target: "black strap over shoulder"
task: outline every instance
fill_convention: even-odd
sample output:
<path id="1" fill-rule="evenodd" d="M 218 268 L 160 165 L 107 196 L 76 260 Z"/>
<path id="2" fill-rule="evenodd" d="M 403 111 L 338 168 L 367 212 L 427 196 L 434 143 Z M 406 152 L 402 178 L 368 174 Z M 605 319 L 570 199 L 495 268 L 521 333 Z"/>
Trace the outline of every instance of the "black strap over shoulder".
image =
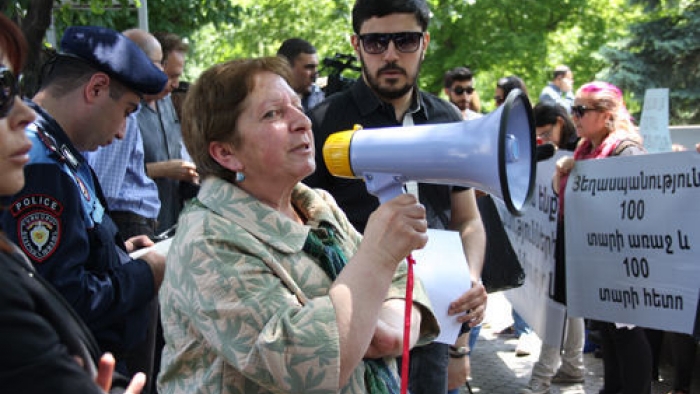
<path id="1" fill-rule="evenodd" d="M 72 154 L 70 149 L 68 146 L 64 145 L 59 146 L 55 138 L 36 122 L 29 126 L 35 128 L 38 136 L 41 141 L 56 159 L 60 162 L 65 163 L 75 172 L 78 170 L 79 162 L 77 158 Z"/>
<path id="2" fill-rule="evenodd" d="M 621 141 L 618 145 L 613 151 L 612 156 L 618 156 L 625 150 L 631 147 L 637 147 L 643 150 L 644 149 L 643 145 L 636 141 L 628 139 L 626 139 Z"/>

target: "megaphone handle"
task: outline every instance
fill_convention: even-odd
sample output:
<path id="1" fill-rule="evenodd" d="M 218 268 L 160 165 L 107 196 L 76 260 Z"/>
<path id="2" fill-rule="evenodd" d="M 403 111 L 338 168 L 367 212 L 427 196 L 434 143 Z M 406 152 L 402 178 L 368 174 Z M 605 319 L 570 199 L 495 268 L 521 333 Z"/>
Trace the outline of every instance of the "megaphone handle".
<path id="1" fill-rule="evenodd" d="M 408 271 L 407 275 L 405 301 L 403 343 L 401 373 L 401 394 L 407 394 L 409 378 L 410 352 L 411 317 L 413 302 L 414 275 L 413 268 L 415 261 L 410 253 L 407 258 Z M 368 192 L 379 199 L 380 203 L 384 203 L 404 192 L 403 185 L 406 180 L 404 176 L 382 173 L 364 173 L 364 178 Z"/>
<path id="2" fill-rule="evenodd" d="M 369 193 L 377 197 L 380 201 L 380 203 L 384 203 L 403 193 L 403 185 L 405 180 L 402 175 L 398 175 L 382 173 L 365 173 L 363 176 Z"/>
<path id="3" fill-rule="evenodd" d="M 413 266 L 415 265 L 415 261 L 411 253 L 407 257 L 407 263 L 408 267 L 407 276 L 405 300 L 405 314 L 404 321 L 403 344 L 402 354 L 401 377 L 401 394 L 407 394 L 408 390 L 410 357 L 410 351 L 409 344 L 411 328 L 411 319 L 414 282 L 414 277 Z"/>

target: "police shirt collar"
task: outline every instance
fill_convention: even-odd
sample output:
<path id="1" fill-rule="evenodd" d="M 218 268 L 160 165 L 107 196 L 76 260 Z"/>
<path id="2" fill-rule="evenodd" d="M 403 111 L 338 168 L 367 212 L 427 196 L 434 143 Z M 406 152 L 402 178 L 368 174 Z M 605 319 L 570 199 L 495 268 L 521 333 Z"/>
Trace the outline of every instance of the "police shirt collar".
<path id="1" fill-rule="evenodd" d="M 30 128 L 35 128 L 39 137 L 46 147 L 61 161 L 67 164 L 76 171 L 84 159 L 82 155 L 74 146 L 63 129 L 57 121 L 39 105 L 29 100 L 25 100 L 25 103 L 33 109 L 39 115 Z"/>

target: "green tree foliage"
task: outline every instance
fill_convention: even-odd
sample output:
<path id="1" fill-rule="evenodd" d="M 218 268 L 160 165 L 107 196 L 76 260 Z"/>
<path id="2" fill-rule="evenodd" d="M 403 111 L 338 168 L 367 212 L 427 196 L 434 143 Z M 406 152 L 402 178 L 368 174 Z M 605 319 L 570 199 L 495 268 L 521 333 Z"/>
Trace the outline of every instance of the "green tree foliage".
<path id="1" fill-rule="evenodd" d="M 241 9 L 240 18 L 236 21 L 222 26 L 206 25 L 190 38 L 194 47 L 189 75 L 198 75 L 202 69 L 219 62 L 238 57 L 265 56 L 275 55 L 278 48 L 285 39 L 295 37 L 306 39 L 316 47 L 320 58 L 333 55 L 337 52 L 351 54 L 352 48 L 349 42 L 352 0 L 319 0 L 313 1 L 258 0 L 254 1 L 236 1 Z"/>
<path id="2" fill-rule="evenodd" d="M 628 39 L 609 44 L 600 51 L 609 66 L 600 73 L 601 77 L 619 86 L 638 99 L 642 99 L 647 88 L 670 88 L 670 124 L 679 124 L 700 123 L 700 67 L 700 3 L 682 2 L 662 2 L 653 8 L 646 20 L 629 26 L 630 33 Z"/>
<path id="3" fill-rule="evenodd" d="M 567 64 L 574 70 L 576 87 L 597 77 L 620 85 L 629 92 L 631 109 L 639 108 L 638 98 L 646 88 L 664 86 L 672 88 L 672 119 L 698 121 L 698 112 L 690 104 L 698 96 L 698 22 L 697 0 L 428 0 L 434 13 L 430 28 L 431 41 L 419 82 L 422 88 L 435 93 L 442 92 L 442 76 L 447 69 L 466 64 L 475 72 L 477 89 L 481 96 L 486 111 L 493 109 L 492 97 L 497 78 L 513 74 L 519 75 L 527 84 L 532 102 L 536 101 L 542 87 L 549 81 L 553 68 L 559 64 Z M 185 72 L 186 79 L 193 80 L 204 69 L 218 62 L 239 57 L 273 55 L 284 39 L 294 37 L 306 38 L 317 47 L 321 59 L 338 53 L 353 54 L 350 44 L 352 0 L 148 0 L 150 31 L 171 31 L 189 39 L 192 48 Z M 37 51 L 53 16 L 57 37 L 70 24 L 106 25 L 121 30 L 137 25 L 137 13 L 127 0 L 71 0 L 71 4 L 83 4 L 80 10 L 68 7 L 69 0 L 0 0 L 0 10 L 11 15 L 20 23 L 32 46 Z"/>
<path id="4" fill-rule="evenodd" d="M 147 0 L 147 7 L 149 14 L 149 30 L 174 32 L 184 37 L 190 36 L 200 29 L 202 25 L 211 24 L 217 27 L 238 22 L 241 8 L 235 5 L 229 0 Z M 93 25 L 108 26 L 120 31 L 138 26 L 138 12 L 137 7 L 141 7 L 141 0 L 73 0 L 69 2 L 62 2 L 60 0 L 55 3 L 60 4 L 54 12 L 54 22 L 58 37 L 65 28 L 72 25 Z"/>
<path id="5" fill-rule="evenodd" d="M 629 6 L 625 0 L 476 0 L 466 1 L 432 0 L 435 15 L 431 29 L 431 50 L 426 58 L 422 80 L 423 87 L 436 93 L 442 89 L 442 76 L 445 70 L 460 65 L 468 65 L 476 74 L 476 86 L 488 111 L 495 105 L 489 98 L 494 94 L 496 82 L 500 77 L 516 74 L 526 82 L 532 102 L 536 102 L 541 90 L 551 78 L 554 67 L 560 63 L 572 67 L 577 85 L 590 80 L 604 65 L 599 57 L 595 56 L 599 47 L 608 42 L 624 36 L 626 23 L 640 16 L 639 7 Z"/>
<path id="6" fill-rule="evenodd" d="M 138 12 L 136 8 L 141 6 L 140 0 L 0 0 L 0 11 L 14 19 L 22 29 L 27 39 L 30 49 L 28 63 L 25 68 L 24 89 L 29 94 L 36 90 L 40 67 L 46 57 L 44 51 L 44 38 L 53 21 L 53 33 L 59 38 L 67 26 L 76 25 L 88 25 L 107 26 L 120 31 L 138 26 Z M 184 37 L 190 36 L 204 25 L 218 26 L 235 23 L 241 11 L 240 7 L 236 6 L 229 0 L 148 0 L 150 30 L 174 32 Z"/>
<path id="7" fill-rule="evenodd" d="M 628 6 L 625 0 L 428 0 L 434 15 L 430 27 L 431 42 L 421 74 L 420 87 L 438 94 L 442 89 L 442 76 L 447 69 L 460 65 L 469 65 L 477 74 L 477 88 L 483 97 L 491 97 L 497 78 L 516 73 L 524 79 L 534 100 L 551 77 L 551 69 L 564 62 L 572 67 L 579 81 L 588 81 L 604 66 L 602 58 L 595 56 L 599 47 L 606 43 L 623 37 L 627 23 L 640 15 L 637 7 Z M 241 12 L 237 21 L 221 26 L 205 26 L 190 38 L 195 47 L 188 68 L 189 76 L 195 76 L 209 65 L 234 57 L 273 55 L 283 40 L 290 37 L 299 37 L 309 40 L 317 47 L 321 58 L 339 53 L 353 54 L 350 44 L 352 0 L 319 0 L 312 2 L 276 0 L 260 0 L 255 2 L 238 1 Z M 486 110 L 492 109 L 492 100 L 487 100 Z"/>

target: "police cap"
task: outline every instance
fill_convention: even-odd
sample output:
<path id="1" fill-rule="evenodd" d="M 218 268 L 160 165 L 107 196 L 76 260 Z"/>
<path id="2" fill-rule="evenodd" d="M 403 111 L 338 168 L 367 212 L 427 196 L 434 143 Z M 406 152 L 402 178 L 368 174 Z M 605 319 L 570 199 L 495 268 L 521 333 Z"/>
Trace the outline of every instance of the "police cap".
<path id="1" fill-rule="evenodd" d="M 161 92 L 164 88 L 168 79 L 166 75 L 154 65 L 151 59 L 132 41 L 120 33 L 106 27 L 82 26 L 73 26 L 66 30 L 61 40 L 61 54 L 77 57 L 89 63 L 97 69 L 106 73 L 115 78 L 127 87 L 138 93 L 153 95 Z"/>

